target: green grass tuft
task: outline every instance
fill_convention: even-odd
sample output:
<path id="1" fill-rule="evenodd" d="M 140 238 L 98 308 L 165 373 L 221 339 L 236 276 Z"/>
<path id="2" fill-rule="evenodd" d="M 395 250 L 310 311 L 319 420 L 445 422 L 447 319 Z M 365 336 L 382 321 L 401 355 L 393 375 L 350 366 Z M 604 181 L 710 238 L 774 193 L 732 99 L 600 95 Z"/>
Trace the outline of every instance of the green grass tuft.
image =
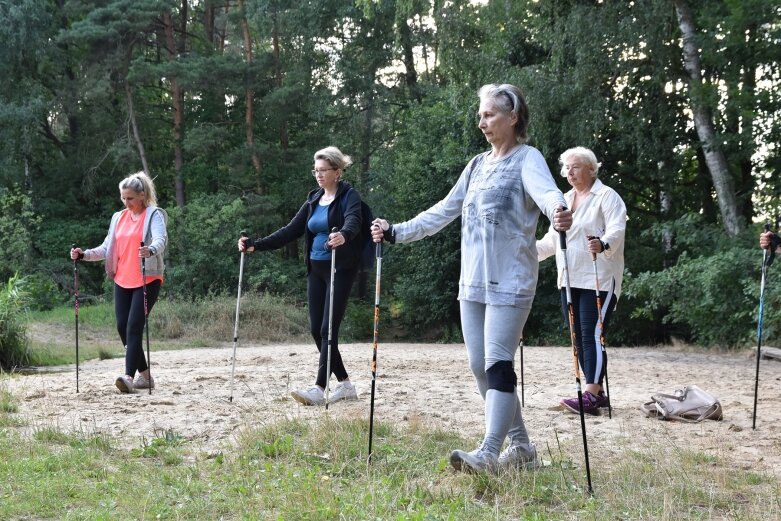
<path id="1" fill-rule="evenodd" d="M 104 436 L 66 434 L 53 427 L 35 429 L 33 437 L 25 437 L 15 431 L 0 429 L 0 519 L 44 518 L 114 519 L 117 512 L 130 519 L 271 519 L 490 520 L 651 519 L 665 521 L 712 519 L 775 519 L 781 517 L 781 492 L 777 478 L 769 474 L 742 471 L 721 460 L 686 451 L 667 450 L 662 441 L 649 443 L 645 450 L 616 453 L 593 467 L 595 496 L 587 495 L 575 439 L 546 452 L 551 464 L 536 471 L 504 471 L 497 476 L 455 473 L 446 462 L 450 449 L 472 445 L 476 440 L 465 440 L 454 433 L 426 428 L 422 423 L 403 428 L 383 423 L 376 425 L 372 462 L 367 462 L 367 421 L 323 416 L 317 420 L 287 419 L 268 425 L 249 425 L 237 434 L 236 445 L 206 455 L 177 432 L 161 430 L 132 450 L 113 448 Z M 145 491 L 143 502 L 126 493 L 129 488 Z"/>

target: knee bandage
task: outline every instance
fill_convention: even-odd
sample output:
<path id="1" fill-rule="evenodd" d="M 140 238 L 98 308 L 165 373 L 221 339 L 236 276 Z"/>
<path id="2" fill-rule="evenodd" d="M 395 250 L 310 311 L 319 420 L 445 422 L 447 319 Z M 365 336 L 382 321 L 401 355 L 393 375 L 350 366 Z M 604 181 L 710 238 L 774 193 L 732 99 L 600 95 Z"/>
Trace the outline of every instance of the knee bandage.
<path id="1" fill-rule="evenodd" d="M 495 363 L 487 369 L 486 373 L 488 382 L 488 388 L 497 390 L 503 392 L 515 392 L 517 384 L 517 378 L 513 368 L 513 363 L 510 361 L 500 361 Z"/>

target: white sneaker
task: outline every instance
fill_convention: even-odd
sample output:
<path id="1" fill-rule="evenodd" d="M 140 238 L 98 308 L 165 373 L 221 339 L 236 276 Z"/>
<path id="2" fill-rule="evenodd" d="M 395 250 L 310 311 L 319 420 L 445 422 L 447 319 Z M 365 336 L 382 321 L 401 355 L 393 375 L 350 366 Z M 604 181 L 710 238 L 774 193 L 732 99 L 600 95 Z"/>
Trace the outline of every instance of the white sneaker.
<path id="1" fill-rule="evenodd" d="M 155 388 L 155 383 L 154 379 L 151 375 L 148 381 L 144 376 L 139 373 L 136 377 L 133 382 L 133 387 L 136 389 L 144 389 Z"/>
<path id="2" fill-rule="evenodd" d="M 134 392 L 133 380 L 130 376 L 122 375 L 117 378 L 115 382 L 116 387 L 123 393 L 130 393 Z"/>
<path id="3" fill-rule="evenodd" d="M 330 392 L 329 399 L 329 403 L 336 402 L 342 400 L 358 400 L 357 392 L 354 386 L 349 382 L 345 382 L 338 385 L 332 390 Z"/>
<path id="4" fill-rule="evenodd" d="M 532 442 L 511 445 L 502 451 L 498 458 L 498 466 L 505 468 L 532 469 L 538 468 L 542 465 L 537 454 L 536 445 Z"/>
<path id="5" fill-rule="evenodd" d="M 298 390 L 291 392 L 291 396 L 297 401 L 305 405 L 325 405 L 325 400 L 324 391 L 316 385 L 306 390 Z"/>
<path id="6" fill-rule="evenodd" d="M 450 464 L 457 470 L 471 473 L 488 472 L 495 473 L 498 468 L 498 461 L 497 456 L 490 452 L 485 450 L 481 447 L 471 452 L 466 452 L 459 450 L 452 451 L 450 457 Z"/>

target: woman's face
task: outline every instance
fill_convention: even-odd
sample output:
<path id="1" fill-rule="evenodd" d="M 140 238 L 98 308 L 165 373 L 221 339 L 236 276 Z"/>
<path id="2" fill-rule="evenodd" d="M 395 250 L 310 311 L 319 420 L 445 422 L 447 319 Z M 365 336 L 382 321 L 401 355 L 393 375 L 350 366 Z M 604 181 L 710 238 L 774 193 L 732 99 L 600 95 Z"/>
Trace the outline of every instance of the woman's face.
<path id="1" fill-rule="evenodd" d="M 335 188 L 338 182 L 340 171 L 332 166 L 329 161 L 322 159 L 316 159 L 314 166 L 314 176 L 319 186 L 329 190 Z"/>
<path id="2" fill-rule="evenodd" d="M 144 194 L 135 192 L 132 188 L 126 188 L 121 190 L 121 199 L 127 209 L 135 213 L 139 213 L 143 211 L 145 207 L 144 204 Z"/>
<path id="3" fill-rule="evenodd" d="M 512 112 L 508 113 L 501 110 L 492 99 L 482 99 L 480 103 L 478 114 L 478 126 L 481 130 L 489 143 L 493 145 L 498 145 L 515 142 L 515 131 L 514 127 L 517 122 L 517 118 L 516 114 Z"/>
<path id="4" fill-rule="evenodd" d="M 583 160 L 576 156 L 571 156 L 564 159 L 563 168 L 567 175 L 567 180 L 572 187 L 578 190 L 589 189 L 593 184 L 595 179 L 593 177 L 591 168 L 586 161 Z"/>

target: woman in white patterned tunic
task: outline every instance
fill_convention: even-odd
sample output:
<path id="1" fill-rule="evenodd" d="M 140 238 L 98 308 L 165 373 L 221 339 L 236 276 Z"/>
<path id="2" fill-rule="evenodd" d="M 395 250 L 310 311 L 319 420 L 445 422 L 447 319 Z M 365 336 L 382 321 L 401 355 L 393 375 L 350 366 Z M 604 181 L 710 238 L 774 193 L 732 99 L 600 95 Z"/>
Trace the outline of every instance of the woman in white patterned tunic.
<path id="1" fill-rule="evenodd" d="M 519 88 L 508 84 L 483 86 L 478 93 L 479 100 L 478 125 L 492 149 L 473 158 L 445 198 L 408 221 L 392 225 L 384 219 L 375 219 L 373 233 L 375 241 L 410 242 L 432 235 L 460 216 L 461 220 L 461 269 L 458 295 L 463 333 L 470 367 L 485 403 L 486 431 L 481 446 L 470 452 L 455 449 L 450 456 L 451 465 L 460 471 L 494 471 L 500 466 L 535 466 L 538 462 L 536 450 L 526 431 L 517 394 L 513 359 L 535 294 L 538 270 L 535 236 L 537 221 L 542 210 L 558 230 L 566 231 L 572 223 L 572 217 L 541 153 L 536 149 L 525 144 L 529 119 L 527 105 Z M 513 433 L 506 449 L 500 454 L 503 443 L 509 432 Z"/>

